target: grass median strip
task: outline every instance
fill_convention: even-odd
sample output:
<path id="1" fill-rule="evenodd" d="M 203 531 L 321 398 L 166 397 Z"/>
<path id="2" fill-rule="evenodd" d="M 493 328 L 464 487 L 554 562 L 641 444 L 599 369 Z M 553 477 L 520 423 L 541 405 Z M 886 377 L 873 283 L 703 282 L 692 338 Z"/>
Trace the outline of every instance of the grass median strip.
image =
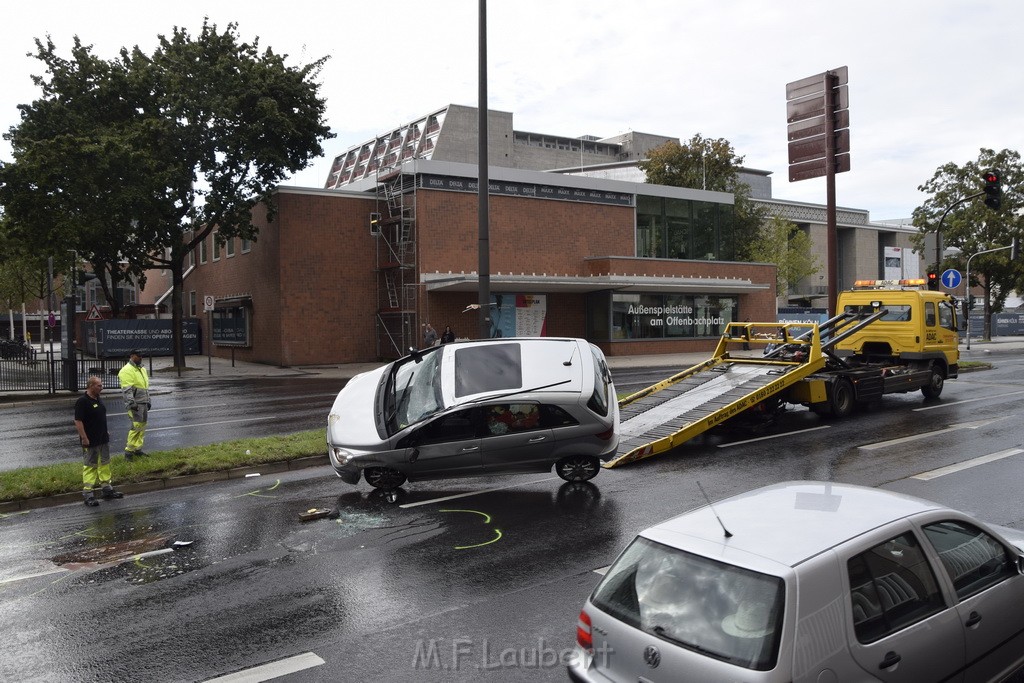
<path id="1" fill-rule="evenodd" d="M 129 463 L 119 454 L 112 457 L 112 478 L 115 488 L 126 484 L 157 480 L 173 477 L 233 469 L 320 455 L 326 456 L 326 437 L 324 428 L 286 435 L 234 440 L 210 445 L 189 447 L 157 452 Z M 0 472 L 0 503 L 82 491 L 82 462 L 78 461 Z"/>

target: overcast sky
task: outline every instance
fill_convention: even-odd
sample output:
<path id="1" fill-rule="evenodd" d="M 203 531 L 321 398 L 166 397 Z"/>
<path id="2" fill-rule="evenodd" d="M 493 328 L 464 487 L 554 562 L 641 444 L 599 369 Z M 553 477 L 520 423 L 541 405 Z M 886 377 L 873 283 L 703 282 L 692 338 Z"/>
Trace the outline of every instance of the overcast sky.
<path id="1" fill-rule="evenodd" d="M 775 198 L 825 203 L 824 179 L 788 182 L 785 84 L 841 65 L 849 68 L 852 171 L 837 175 L 837 204 L 870 210 L 872 221 L 905 217 L 926 198 L 917 190 L 943 163 L 976 161 L 980 148 L 1024 150 L 1024 78 L 1019 47 L 1024 24 L 1024 3 L 933 0 L 861 0 L 845 3 L 822 0 L 700 0 L 493 0 L 488 3 L 489 108 L 512 112 L 515 130 L 566 136 L 610 136 L 631 130 L 688 139 L 695 134 L 729 140 L 747 167 L 771 171 Z M 18 124 L 18 106 L 39 96 L 29 76 L 42 72 L 40 61 L 27 57 L 35 38 L 49 35 L 66 58 L 76 34 L 102 58 L 115 58 L 119 47 L 136 45 L 152 53 L 158 35 L 181 25 L 196 36 L 206 15 L 220 27 L 236 22 L 241 36 L 289 55 L 292 66 L 331 56 L 320 77 L 329 125 L 337 137 L 324 143 L 326 154 L 285 184 L 322 188 L 334 155 L 450 103 L 478 106 L 477 0 L 336 0 L 332 2 L 241 0 L 89 3 L 53 1 L 5 3 L 0 29 L 0 131 Z M 10 145 L 0 140 L 0 159 L 10 160 Z"/>

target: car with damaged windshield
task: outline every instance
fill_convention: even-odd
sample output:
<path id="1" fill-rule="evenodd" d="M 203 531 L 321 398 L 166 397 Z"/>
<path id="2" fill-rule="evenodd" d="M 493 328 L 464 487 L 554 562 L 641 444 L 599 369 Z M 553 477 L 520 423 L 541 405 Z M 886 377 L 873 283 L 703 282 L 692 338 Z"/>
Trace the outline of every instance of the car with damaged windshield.
<path id="1" fill-rule="evenodd" d="M 614 456 L 618 443 L 619 413 L 615 388 L 603 351 L 585 340 L 570 338 L 530 337 L 455 342 L 411 352 L 408 356 L 352 378 L 337 396 L 328 416 L 327 441 L 330 462 L 341 479 L 355 486 L 361 477 L 374 488 L 392 490 L 409 481 L 488 474 L 549 472 L 552 468 L 566 481 L 587 481 L 598 474 L 602 462 Z"/>
<path id="2" fill-rule="evenodd" d="M 570 680 L 591 682 L 644 681 L 819 683 L 823 681 L 847 682 L 1002 681 L 1024 666 L 1024 531 L 987 524 L 943 505 L 885 490 L 827 482 L 787 482 L 747 492 L 675 517 L 641 532 L 606 571 L 577 618 L 577 649 L 568 669 Z"/>

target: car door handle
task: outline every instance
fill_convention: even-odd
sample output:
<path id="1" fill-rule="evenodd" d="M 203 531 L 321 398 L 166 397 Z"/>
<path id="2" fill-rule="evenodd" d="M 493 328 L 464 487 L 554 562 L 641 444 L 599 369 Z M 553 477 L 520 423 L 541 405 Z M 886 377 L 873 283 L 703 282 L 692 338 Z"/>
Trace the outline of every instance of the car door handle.
<path id="1" fill-rule="evenodd" d="M 547 438 L 544 436 L 540 436 L 538 437 L 530 438 L 528 442 L 529 443 L 535 443 L 540 442 L 545 440 Z"/>
<path id="2" fill-rule="evenodd" d="M 902 657 L 894 651 L 889 651 L 885 656 L 879 666 L 879 669 L 886 669 L 894 666 L 901 661 Z"/>
<path id="3" fill-rule="evenodd" d="M 479 449 L 479 446 L 474 446 L 470 447 L 466 447 L 462 448 L 462 452 L 470 452 L 475 451 Z"/>
<path id="4" fill-rule="evenodd" d="M 969 616 L 967 621 L 965 622 L 965 626 L 970 627 L 977 625 L 982 619 L 981 615 L 977 611 L 972 611 Z"/>

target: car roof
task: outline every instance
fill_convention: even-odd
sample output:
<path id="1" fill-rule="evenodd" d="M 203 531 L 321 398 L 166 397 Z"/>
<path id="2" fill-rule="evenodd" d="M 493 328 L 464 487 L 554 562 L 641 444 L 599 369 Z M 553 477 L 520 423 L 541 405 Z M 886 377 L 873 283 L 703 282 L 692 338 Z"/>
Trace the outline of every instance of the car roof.
<path id="1" fill-rule="evenodd" d="M 528 390 L 542 387 L 545 394 L 551 396 L 560 396 L 566 400 L 578 400 L 584 385 L 583 373 L 593 366 L 587 341 L 574 338 L 546 337 L 510 337 L 449 343 L 444 346 L 446 370 L 444 371 L 446 395 L 453 397 L 448 403 L 455 405 L 479 401 L 482 397 L 512 395 L 524 398 L 532 393 Z M 512 344 L 519 346 L 521 364 L 515 369 L 519 374 L 516 386 L 507 385 L 490 387 L 455 396 L 454 383 L 458 367 L 459 351 L 463 349 L 495 347 Z M 478 381 L 488 373 L 481 371 L 476 373 Z"/>
<path id="2" fill-rule="evenodd" d="M 946 509 L 942 505 L 890 491 L 847 484 L 815 481 L 791 481 L 756 489 L 700 508 L 667 520 L 644 531 L 641 535 L 680 548 L 696 545 L 706 549 L 718 546 L 723 555 L 735 551 L 752 554 L 791 567 L 846 541 L 891 522 L 928 511 Z M 733 535 L 726 538 L 722 525 Z"/>

